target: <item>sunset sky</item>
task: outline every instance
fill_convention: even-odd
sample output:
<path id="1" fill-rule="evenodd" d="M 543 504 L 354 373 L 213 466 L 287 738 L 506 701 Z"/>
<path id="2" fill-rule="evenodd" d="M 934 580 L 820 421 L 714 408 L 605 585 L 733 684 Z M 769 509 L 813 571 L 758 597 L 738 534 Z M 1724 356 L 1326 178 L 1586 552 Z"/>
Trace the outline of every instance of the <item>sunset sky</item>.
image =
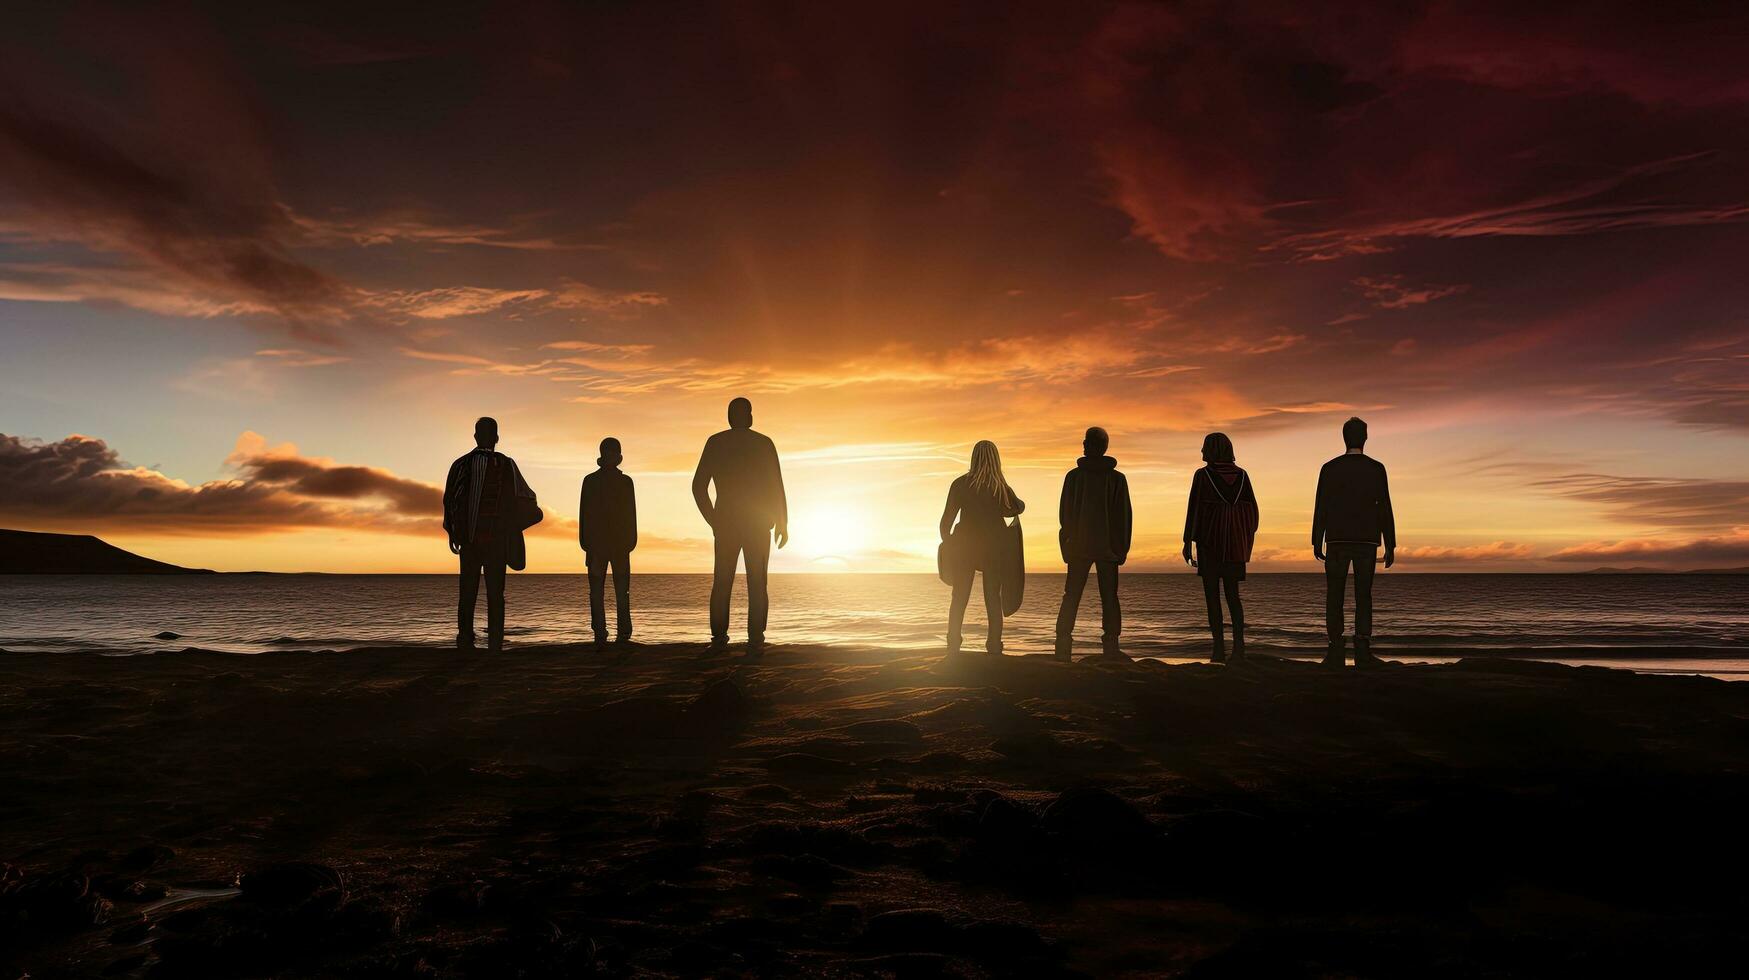
<path id="1" fill-rule="evenodd" d="M 1055 565 L 1056 496 L 1087 425 L 1105 425 L 1136 500 L 1135 569 L 1173 567 L 1202 435 L 1226 430 L 1256 485 L 1262 515 L 1256 569 L 1310 570 L 1309 514 L 1318 464 L 1341 451 L 1341 421 L 1359 413 L 1392 477 L 1404 570 L 1572 571 L 1601 566 L 1749 566 L 1749 16 L 1741 5 L 1448 3 L 700 4 L 172 4 L 163 9 L 78 2 L 9 9 L 0 39 L 0 526 L 88 533 L 166 561 L 225 570 L 452 571 L 435 490 L 481 414 L 492 414 L 549 515 L 531 542 L 531 571 L 577 571 L 576 494 L 604 436 L 619 436 L 640 498 L 639 571 L 708 571 L 708 533 L 687 489 L 700 447 L 743 393 L 783 456 L 793 522 L 776 570 L 931 570 L 942 499 L 977 438 L 994 439 L 1027 512 L 1029 563 Z"/>

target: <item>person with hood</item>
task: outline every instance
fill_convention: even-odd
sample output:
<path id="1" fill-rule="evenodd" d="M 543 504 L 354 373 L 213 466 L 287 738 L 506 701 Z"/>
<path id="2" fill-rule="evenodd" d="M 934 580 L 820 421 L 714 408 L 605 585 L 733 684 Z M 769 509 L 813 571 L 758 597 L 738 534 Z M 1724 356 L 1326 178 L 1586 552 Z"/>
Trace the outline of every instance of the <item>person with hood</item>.
<path id="1" fill-rule="evenodd" d="M 585 553 L 590 597 L 591 625 L 597 651 L 605 648 L 607 635 L 604 602 L 605 582 L 611 568 L 617 612 L 616 644 L 622 646 L 629 642 L 632 631 L 629 594 L 629 555 L 638 543 L 635 492 L 632 479 L 619 469 L 623 456 L 620 440 L 611 437 L 601 440 L 597 469 L 582 480 L 579 510 L 579 542 Z"/>
<path id="2" fill-rule="evenodd" d="M 948 575 L 952 589 L 947 632 L 947 652 L 950 657 L 958 654 L 962 643 L 962 628 L 975 574 L 981 571 L 987 619 L 986 652 L 999 656 L 1003 651 L 1004 603 L 1002 593 L 1006 520 L 1023 512 L 1026 506 L 1004 479 L 998 447 L 987 439 L 974 444 L 968 471 L 952 481 L 939 527 L 941 539 L 950 557 Z"/>
<path id="3" fill-rule="evenodd" d="M 443 496 L 444 524 L 451 552 L 460 556 L 460 579 L 457 648 L 474 648 L 474 615 L 481 576 L 486 581 L 489 650 L 502 650 L 504 632 L 506 567 L 520 571 L 526 567 L 525 530 L 543 519 L 534 492 L 526 483 L 513 459 L 494 450 L 499 438 L 497 421 L 485 416 L 475 422 L 476 448 L 451 464 Z"/>
<path id="4" fill-rule="evenodd" d="M 1193 475 L 1184 530 L 1183 557 L 1201 576 L 1213 642 L 1212 662 L 1227 662 L 1220 599 L 1224 590 L 1232 621 L 1233 646 L 1232 659 L 1237 662 L 1245 657 L 1243 608 L 1238 587 L 1245 577 L 1245 565 L 1250 558 L 1260 517 L 1254 488 L 1246 472 L 1235 464 L 1235 450 L 1229 437 L 1219 431 L 1206 436 L 1201 453 L 1206 465 Z"/>
<path id="5" fill-rule="evenodd" d="M 1131 541 L 1132 509 L 1126 477 L 1116 469 L 1116 460 L 1106 454 L 1110 437 L 1102 427 L 1086 429 L 1083 455 L 1065 477 L 1059 505 L 1061 553 L 1067 567 L 1065 590 L 1056 625 L 1055 656 L 1062 660 L 1070 660 L 1077 612 L 1091 568 L 1096 571 L 1102 609 L 1103 649 L 1105 656 L 1120 657 L 1121 612 L 1118 595 L 1118 568 L 1125 562 Z"/>

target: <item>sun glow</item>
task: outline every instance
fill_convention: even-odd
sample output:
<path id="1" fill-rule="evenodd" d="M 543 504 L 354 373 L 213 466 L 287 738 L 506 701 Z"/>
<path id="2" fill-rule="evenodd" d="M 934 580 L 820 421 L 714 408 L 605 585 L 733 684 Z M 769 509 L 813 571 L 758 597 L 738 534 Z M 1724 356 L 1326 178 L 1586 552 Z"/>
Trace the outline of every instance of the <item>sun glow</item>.
<path id="1" fill-rule="evenodd" d="M 869 515 L 853 507 L 840 504 L 810 505 L 797 512 L 790 521 L 790 535 L 800 553 L 811 558 L 823 567 L 849 567 L 868 547 L 873 538 L 874 529 Z"/>

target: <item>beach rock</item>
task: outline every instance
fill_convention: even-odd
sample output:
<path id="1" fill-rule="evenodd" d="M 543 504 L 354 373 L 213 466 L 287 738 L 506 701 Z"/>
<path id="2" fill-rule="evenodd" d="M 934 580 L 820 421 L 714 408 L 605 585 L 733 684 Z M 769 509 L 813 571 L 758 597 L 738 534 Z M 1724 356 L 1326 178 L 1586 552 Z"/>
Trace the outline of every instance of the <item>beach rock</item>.
<path id="1" fill-rule="evenodd" d="M 1130 803 L 1105 790 L 1094 787 L 1082 787 L 1066 791 L 1045 808 L 1041 816 L 1041 826 L 1075 849 L 1091 853 L 1120 854 L 1155 840 L 1160 836 L 1157 828 Z"/>
<path id="2" fill-rule="evenodd" d="M 155 639 L 167 641 L 181 639 L 183 635 L 169 630 L 165 630 L 153 635 Z"/>
<path id="3" fill-rule="evenodd" d="M 795 798 L 794 792 L 784 786 L 766 783 L 748 787 L 741 792 L 741 797 L 746 800 L 765 802 L 788 802 Z"/>
<path id="4" fill-rule="evenodd" d="M 268 867 L 259 871 L 245 873 L 239 881 L 243 900 L 274 908 L 291 908 L 324 899 L 336 909 L 344 899 L 345 891 L 343 880 L 339 872 L 326 865 L 302 862 L 292 862 Z"/>

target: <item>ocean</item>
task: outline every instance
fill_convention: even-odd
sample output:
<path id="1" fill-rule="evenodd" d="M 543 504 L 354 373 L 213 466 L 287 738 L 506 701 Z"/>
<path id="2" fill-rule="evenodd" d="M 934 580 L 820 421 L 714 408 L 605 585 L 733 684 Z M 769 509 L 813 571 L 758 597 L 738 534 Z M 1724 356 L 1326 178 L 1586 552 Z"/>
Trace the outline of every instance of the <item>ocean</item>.
<path id="1" fill-rule="evenodd" d="M 143 654 L 192 646 L 239 653 L 394 644 L 439 645 L 453 641 L 456 579 L 442 575 L 0 576 L 0 650 Z M 1375 585 L 1375 643 L 1382 653 L 1415 660 L 1440 659 L 1447 650 L 1529 649 L 1539 658 L 1650 670 L 1749 675 L 1749 575 L 1592 575 L 1394 574 L 1382 571 Z M 774 574 L 768 643 L 870 644 L 913 651 L 942 647 L 949 590 L 931 575 Z M 1174 660 L 1204 657 L 1208 641 L 1200 582 L 1189 572 L 1123 575 L 1124 647 L 1133 654 Z M 1243 589 L 1250 643 L 1313 651 L 1323 644 L 1323 578 L 1317 574 L 1252 574 Z M 512 575 L 508 587 L 508 634 L 512 645 L 590 640 L 586 580 L 580 575 Z M 704 643 L 708 638 L 708 575 L 635 575 L 631 592 L 637 641 Z M 1005 625 L 1009 653 L 1046 652 L 1052 644 L 1063 575 L 1030 574 L 1024 605 Z M 1078 620 L 1078 653 L 1097 651 L 1100 615 L 1096 587 L 1090 582 Z M 966 648 L 983 648 L 982 597 L 975 591 L 967 619 Z M 738 582 L 731 636 L 744 638 L 744 591 Z"/>

